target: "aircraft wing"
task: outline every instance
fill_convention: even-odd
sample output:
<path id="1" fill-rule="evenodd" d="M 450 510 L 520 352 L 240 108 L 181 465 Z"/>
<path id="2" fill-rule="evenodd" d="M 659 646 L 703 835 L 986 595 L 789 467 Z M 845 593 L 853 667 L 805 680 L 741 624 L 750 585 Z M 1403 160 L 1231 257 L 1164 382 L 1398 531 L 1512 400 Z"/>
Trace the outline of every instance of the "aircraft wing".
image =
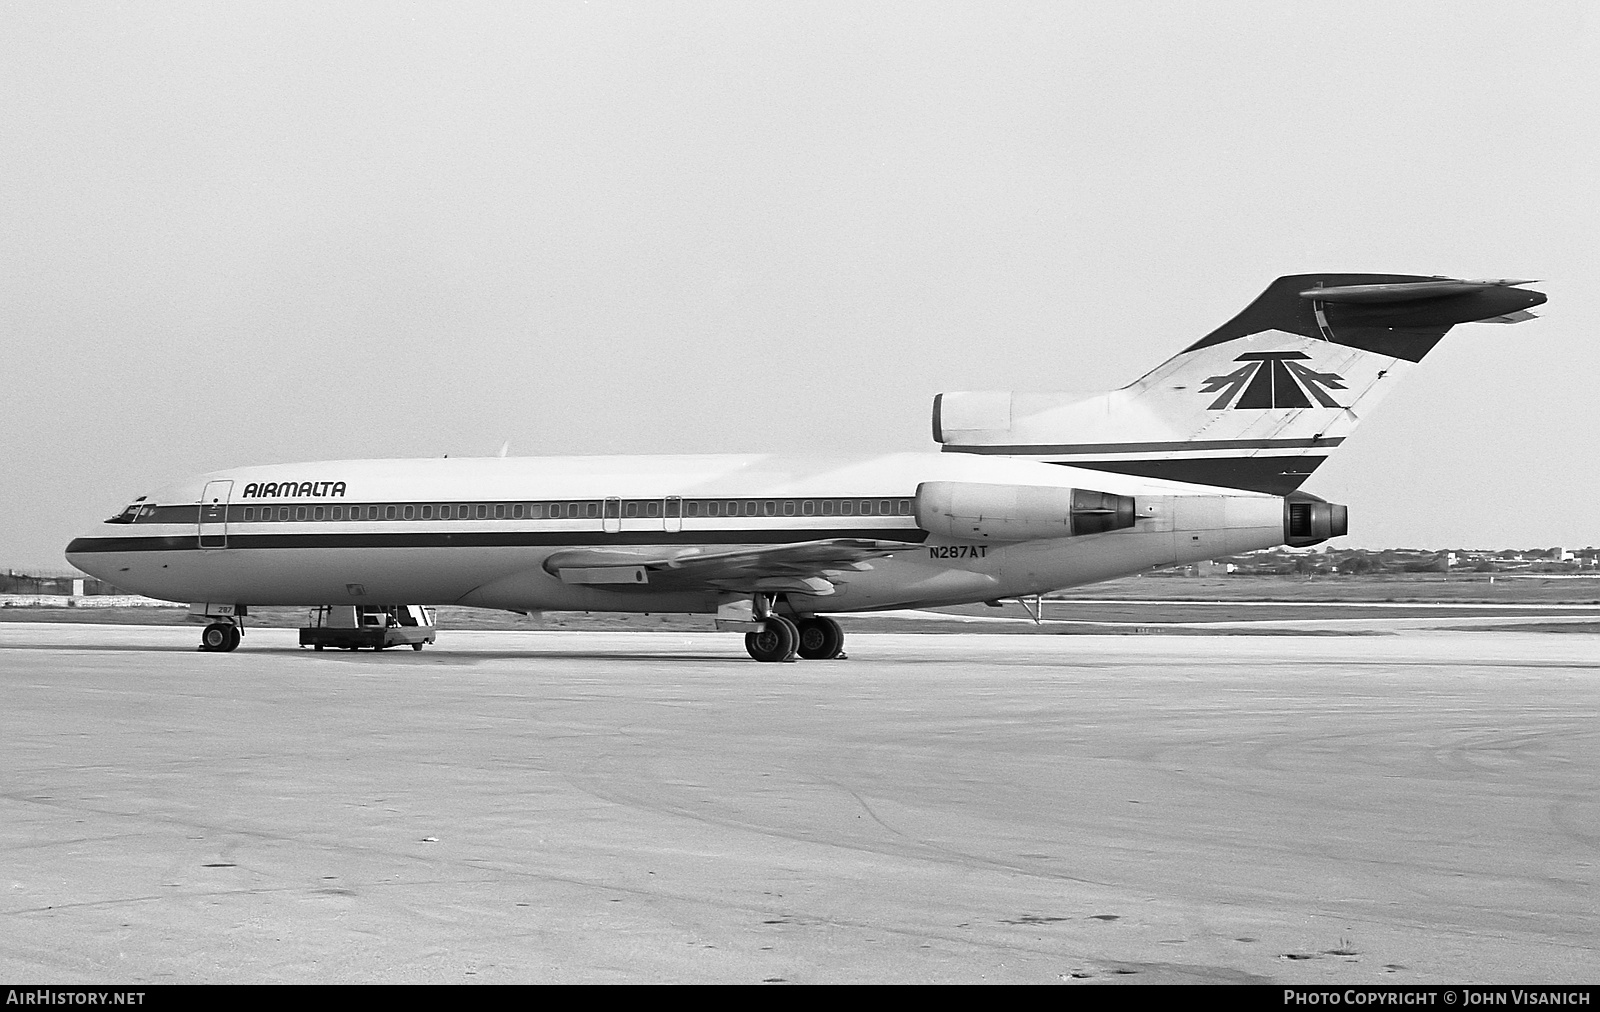
<path id="1" fill-rule="evenodd" d="M 545 569 L 569 584 L 595 585 L 620 590 L 630 586 L 660 590 L 710 590 L 743 593 L 792 592 L 825 596 L 835 592 L 830 576 L 846 571 L 871 569 L 870 560 L 914 549 L 915 544 L 871 539 L 829 539 L 791 544 L 752 546 L 724 551 L 708 551 L 700 548 L 580 549 L 558 552 L 545 561 Z"/>

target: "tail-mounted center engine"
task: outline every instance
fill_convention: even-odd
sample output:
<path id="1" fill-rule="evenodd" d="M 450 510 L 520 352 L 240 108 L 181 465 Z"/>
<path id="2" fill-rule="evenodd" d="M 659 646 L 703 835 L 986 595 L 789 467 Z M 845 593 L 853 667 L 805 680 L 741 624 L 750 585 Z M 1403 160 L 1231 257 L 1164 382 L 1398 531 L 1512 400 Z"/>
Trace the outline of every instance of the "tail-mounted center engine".
<path id="1" fill-rule="evenodd" d="M 1330 503 L 1310 494 L 1296 491 L 1284 498 L 1284 532 L 1285 544 L 1295 547 L 1304 547 L 1320 543 L 1330 538 L 1347 535 L 1348 526 L 1347 506 Z"/>
<path id="2" fill-rule="evenodd" d="M 958 540 L 1013 542 L 1091 534 L 1133 527 L 1135 520 L 1135 498 L 1082 489 L 958 482 L 924 482 L 918 486 L 914 510 L 919 526 L 932 534 Z"/>

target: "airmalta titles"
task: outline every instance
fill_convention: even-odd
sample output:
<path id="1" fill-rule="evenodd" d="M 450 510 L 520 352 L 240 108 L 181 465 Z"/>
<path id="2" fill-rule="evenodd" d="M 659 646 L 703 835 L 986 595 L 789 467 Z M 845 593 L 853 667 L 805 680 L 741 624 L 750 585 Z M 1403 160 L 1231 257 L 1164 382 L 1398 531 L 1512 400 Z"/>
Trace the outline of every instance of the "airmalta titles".
<path id="1" fill-rule="evenodd" d="M 346 492 L 346 482 L 290 482 L 278 483 L 248 483 L 240 498 L 275 498 L 292 497 L 296 498 L 319 497 L 343 497 Z"/>

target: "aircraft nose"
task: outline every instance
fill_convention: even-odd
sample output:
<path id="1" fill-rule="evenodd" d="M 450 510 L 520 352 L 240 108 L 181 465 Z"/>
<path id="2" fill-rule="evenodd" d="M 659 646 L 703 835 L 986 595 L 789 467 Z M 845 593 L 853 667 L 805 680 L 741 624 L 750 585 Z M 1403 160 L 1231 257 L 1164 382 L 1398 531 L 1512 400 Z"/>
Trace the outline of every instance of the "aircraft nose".
<path id="1" fill-rule="evenodd" d="M 66 547 L 64 554 L 68 564 L 81 571 L 97 577 L 101 574 L 95 572 L 90 568 L 92 555 L 88 550 L 92 539 L 85 537 L 79 537 L 73 539 Z"/>
<path id="2" fill-rule="evenodd" d="M 106 553 L 112 546 L 108 545 L 106 536 L 97 534 L 75 537 L 65 548 L 64 556 L 69 565 L 86 574 L 110 582 L 114 582 L 112 571 L 116 568 L 112 556 Z"/>

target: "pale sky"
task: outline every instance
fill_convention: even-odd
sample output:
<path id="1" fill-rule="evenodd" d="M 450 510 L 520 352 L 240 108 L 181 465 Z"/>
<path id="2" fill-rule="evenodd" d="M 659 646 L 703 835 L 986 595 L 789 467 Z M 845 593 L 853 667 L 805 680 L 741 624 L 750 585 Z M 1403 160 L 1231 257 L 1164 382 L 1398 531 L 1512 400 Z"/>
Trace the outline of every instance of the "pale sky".
<path id="1" fill-rule="evenodd" d="M 0 451 L 0 567 L 65 569 L 64 544 L 135 497 L 182 476 L 233 465 L 354 457 L 568 453 L 794 451 L 829 455 L 932 449 L 928 413 L 935 392 L 964 389 L 1104 390 L 1125 384 L 1230 317 L 1282 273 L 1344 271 L 1539 278 L 1550 300 L 1538 322 L 1458 327 L 1304 487 L 1351 507 L 1351 547 L 1600 544 L 1600 440 L 1595 409 L 1600 311 L 1600 33 L 1589 3 L 506 3 L 48 3 L 0 6 L 0 337 L 7 387 Z"/>

